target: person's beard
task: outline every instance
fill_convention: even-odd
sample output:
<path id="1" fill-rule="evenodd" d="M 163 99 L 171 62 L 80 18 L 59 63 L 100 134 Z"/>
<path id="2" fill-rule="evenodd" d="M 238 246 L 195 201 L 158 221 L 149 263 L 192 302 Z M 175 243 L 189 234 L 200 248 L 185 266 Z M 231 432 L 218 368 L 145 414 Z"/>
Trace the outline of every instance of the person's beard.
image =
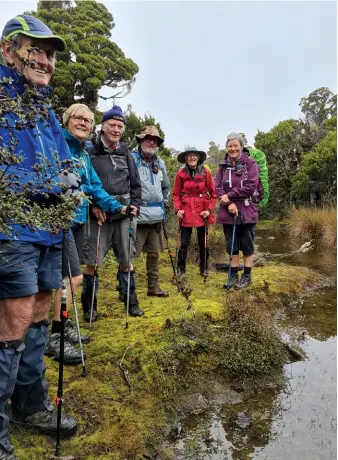
<path id="1" fill-rule="evenodd" d="M 156 148 L 152 149 L 146 149 L 146 151 L 143 150 L 143 154 L 146 161 L 148 161 L 148 162 L 152 160 L 153 155 L 155 154 Z"/>

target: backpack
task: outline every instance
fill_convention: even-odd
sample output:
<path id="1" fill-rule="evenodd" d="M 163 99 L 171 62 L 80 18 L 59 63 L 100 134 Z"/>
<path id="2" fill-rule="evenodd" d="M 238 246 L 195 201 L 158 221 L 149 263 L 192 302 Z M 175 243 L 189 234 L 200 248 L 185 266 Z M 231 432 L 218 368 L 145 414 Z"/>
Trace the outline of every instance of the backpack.
<path id="1" fill-rule="evenodd" d="M 268 171 L 265 153 L 259 150 L 254 148 L 249 147 L 243 149 L 248 155 L 255 159 L 259 167 L 260 173 L 259 178 L 259 182 L 257 191 L 253 194 L 253 201 L 258 204 L 259 207 L 263 207 L 267 204 L 269 197 L 269 190 Z"/>

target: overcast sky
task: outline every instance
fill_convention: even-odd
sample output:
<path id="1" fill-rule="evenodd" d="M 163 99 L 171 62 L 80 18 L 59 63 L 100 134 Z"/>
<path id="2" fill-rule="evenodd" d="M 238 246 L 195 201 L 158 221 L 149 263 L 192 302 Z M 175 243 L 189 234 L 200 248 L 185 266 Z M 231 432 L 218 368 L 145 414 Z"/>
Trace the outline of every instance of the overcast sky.
<path id="1" fill-rule="evenodd" d="M 115 2 L 103 1 L 114 17 L 115 25 L 111 37 L 129 57 L 141 67 L 131 94 L 118 102 L 125 110 L 129 102 L 137 114 L 142 116 L 148 111 L 159 121 L 166 135 L 166 145 L 180 150 L 187 144 L 194 144 L 200 149 L 207 149 L 209 141 L 213 140 L 223 147 L 227 134 L 232 131 L 244 132 L 252 145 L 257 129 L 266 131 L 282 120 L 300 116 L 299 100 L 321 86 L 326 86 L 336 93 L 337 75 L 336 2 L 283 1 L 245 1 L 221 2 L 187 1 Z M 1 30 L 8 19 L 28 9 L 36 9 L 36 2 L 6 1 L 0 0 L 1 11 L 0 26 Z M 109 109 L 109 104 L 103 103 L 101 109 Z"/>

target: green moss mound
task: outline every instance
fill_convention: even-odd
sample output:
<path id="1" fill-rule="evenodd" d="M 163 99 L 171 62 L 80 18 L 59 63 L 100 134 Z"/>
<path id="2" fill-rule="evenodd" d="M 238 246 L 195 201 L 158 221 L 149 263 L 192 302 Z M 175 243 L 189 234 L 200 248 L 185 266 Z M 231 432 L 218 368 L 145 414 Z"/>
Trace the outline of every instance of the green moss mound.
<path id="1" fill-rule="evenodd" d="M 225 292 L 223 288 L 226 277 L 223 273 L 212 273 L 205 284 L 200 276 L 196 265 L 187 264 L 187 279 L 192 291 L 190 299 L 193 308 L 187 309 L 188 303 L 172 283 L 171 267 L 167 255 L 162 253 L 160 262 L 161 286 L 170 292 L 169 299 L 147 298 L 146 293 L 146 267 L 142 256 L 136 262 L 139 302 L 146 315 L 141 318 L 129 318 L 129 328 L 125 328 L 124 308 L 115 289 L 117 264 L 110 255 L 100 270 L 99 319 L 88 332 L 87 323 L 81 323 L 84 333 L 91 335 L 92 341 L 84 347 L 87 354 L 86 366 L 89 375 L 85 378 L 81 377 L 81 367 L 65 367 L 64 378 L 64 409 L 77 417 L 79 421 L 78 433 L 74 438 L 62 442 L 62 455 L 74 455 L 76 460 L 89 459 L 138 460 L 157 457 L 163 460 L 174 458 L 170 448 L 163 447 L 169 431 L 169 415 L 180 410 L 176 405 L 181 389 L 186 390 L 193 381 L 207 375 L 222 373 L 230 378 L 247 377 L 263 374 L 281 366 L 286 359 L 273 320 L 276 305 L 283 296 L 303 289 L 318 280 L 318 275 L 306 269 L 272 264 L 253 270 L 254 286 L 243 292 Z M 21 460 L 42 460 L 54 453 L 55 441 L 27 430 L 11 427 L 11 438 L 16 448 L 16 452 Z M 58 371 L 58 364 L 46 357 L 48 379 L 51 397 L 56 394 Z M 122 363 L 125 373 L 118 367 L 128 346 Z M 126 374 L 131 386 L 127 384 Z"/>

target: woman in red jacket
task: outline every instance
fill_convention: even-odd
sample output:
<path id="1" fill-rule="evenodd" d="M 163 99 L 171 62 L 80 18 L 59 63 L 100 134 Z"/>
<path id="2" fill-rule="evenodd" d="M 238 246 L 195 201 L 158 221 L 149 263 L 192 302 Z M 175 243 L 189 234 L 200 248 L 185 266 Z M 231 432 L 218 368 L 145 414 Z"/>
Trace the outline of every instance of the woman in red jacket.
<path id="1" fill-rule="evenodd" d="M 197 233 L 198 243 L 200 250 L 200 274 L 203 275 L 207 265 L 209 251 L 204 249 L 204 240 L 205 224 L 209 225 L 215 223 L 215 218 L 213 212 L 217 199 L 215 191 L 214 182 L 210 172 L 203 164 L 206 158 L 206 153 L 202 151 L 198 151 L 195 147 L 188 147 L 185 151 L 180 153 L 177 158 L 180 163 L 185 164 L 183 168 L 179 170 L 176 176 L 173 192 L 173 202 L 174 210 L 180 220 L 181 244 L 178 253 L 178 260 L 177 265 L 181 273 L 185 273 L 187 252 L 190 242 L 193 227 L 196 227 Z"/>

